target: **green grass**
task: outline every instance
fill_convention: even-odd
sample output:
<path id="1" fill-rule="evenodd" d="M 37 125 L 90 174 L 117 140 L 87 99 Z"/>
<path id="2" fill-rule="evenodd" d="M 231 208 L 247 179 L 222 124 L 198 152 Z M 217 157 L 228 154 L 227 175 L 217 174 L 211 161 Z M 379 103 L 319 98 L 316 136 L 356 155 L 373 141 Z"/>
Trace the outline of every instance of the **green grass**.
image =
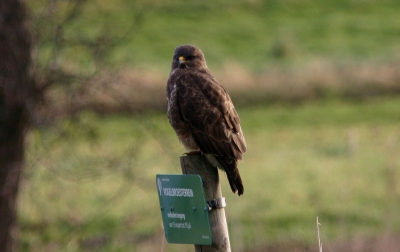
<path id="1" fill-rule="evenodd" d="M 155 2 L 95 0 L 86 2 L 81 10 L 65 28 L 59 52 L 54 43 L 55 26 L 65 17 L 71 1 L 28 1 L 41 66 L 61 67 L 68 73 L 81 74 L 96 70 L 92 56 L 97 47 L 90 43 L 89 50 L 81 44 L 96 41 L 100 47 L 115 39 L 120 40 L 109 54 L 98 54 L 106 68 L 121 68 L 147 72 L 159 76 L 168 76 L 173 50 L 178 44 L 193 43 L 202 49 L 212 72 L 228 72 L 224 65 L 237 65 L 257 81 L 257 76 L 273 73 L 269 83 L 256 83 L 261 86 L 286 84 L 279 79 L 290 82 L 306 69 L 305 81 L 325 81 L 324 77 L 335 83 L 334 75 L 348 74 L 336 85 L 352 87 L 352 78 L 346 71 L 348 66 L 367 80 L 371 71 L 384 81 L 396 83 L 391 70 L 374 66 L 388 66 L 399 61 L 400 21 L 398 17 L 399 0 L 374 1 L 247 1 Z M 224 174 L 221 174 L 223 191 L 228 203 L 226 210 L 233 251 L 247 250 L 265 245 L 297 242 L 306 246 L 316 244 L 316 215 L 322 224 L 321 233 L 324 244 L 357 236 L 374 237 L 384 232 L 400 233 L 399 201 L 400 101 L 395 97 L 365 98 L 361 102 L 330 99 L 341 95 L 328 95 L 326 99 L 289 105 L 276 101 L 272 105 L 238 106 L 248 147 L 240 168 L 245 187 L 245 194 L 239 198 L 231 193 Z M 26 163 L 19 200 L 20 251 L 160 251 L 164 245 L 166 251 L 193 251 L 192 246 L 164 244 L 154 175 L 161 173 L 180 173 L 179 158 L 183 151 L 164 114 L 147 112 L 141 115 L 99 116 L 88 111 L 50 127 L 35 128 L 30 134 L 27 143 Z M 283 93 L 302 92 L 302 85 L 282 87 Z M 137 26 L 130 30 L 141 7 L 144 11 Z M 245 94 L 251 99 L 265 100 L 261 94 Z M 321 62 L 322 68 L 306 67 Z"/>
<path id="2" fill-rule="evenodd" d="M 174 48 L 181 44 L 192 43 L 203 49 L 210 67 L 217 68 L 230 61 L 237 62 L 251 71 L 262 72 L 271 66 L 291 64 L 301 66 L 310 61 L 322 59 L 339 62 L 348 61 L 386 61 L 399 60 L 400 23 L 398 16 L 399 2 L 395 0 L 375 1 L 318 1 L 206 1 L 196 2 L 176 1 L 160 2 L 120 1 L 99 0 L 87 1 L 80 11 L 65 28 L 63 37 L 67 40 L 65 48 L 60 51 L 58 63 L 68 68 L 78 63 L 82 67 L 93 68 L 89 51 L 78 44 L 86 40 L 106 43 L 115 39 L 119 42 L 106 59 L 112 66 L 129 66 L 142 69 L 158 69 L 162 72 L 168 72 Z M 36 30 L 43 36 L 39 38 L 42 63 L 48 62 L 53 47 L 52 36 L 55 30 L 53 26 L 61 22 L 73 5 L 66 2 L 57 2 L 50 11 L 44 11 L 48 5 L 46 1 L 30 1 L 29 4 Z M 104 30 L 108 34 L 105 38 L 97 39 Z"/>
<path id="3" fill-rule="evenodd" d="M 390 1 L 380 4 L 372 3 L 347 3 L 343 1 L 332 1 L 328 4 L 323 1 L 297 1 L 244 3 L 240 1 L 234 2 L 204 2 L 192 5 L 178 1 L 167 5 L 162 8 L 153 10 L 143 24 L 140 33 L 136 34 L 135 43 L 129 45 L 133 53 L 128 56 L 132 62 L 139 62 L 168 64 L 172 55 L 173 48 L 178 44 L 191 43 L 198 45 L 205 53 L 212 66 L 216 64 L 221 65 L 227 61 L 234 60 L 251 69 L 262 71 L 266 65 L 275 64 L 279 59 L 302 64 L 306 61 L 318 58 L 327 58 L 339 60 L 370 59 L 385 59 L 398 56 L 398 44 L 400 23 L 397 17 L 398 2 Z M 284 50 L 280 55 L 277 50 Z"/>
<path id="4" fill-rule="evenodd" d="M 232 246 L 234 250 L 248 249 L 263 245 L 296 242 L 307 245 L 317 244 L 316 227 L 316 215 L 322 224 L 321 233 L 324 244 L 357 236 L 374 236 L 388 230 L 394 233 L 400 232 L 400 218 L 398 214 L 400 190 L 399 182 L 400 120 L 400 101 L 395 98 L 380 98 L 361 102 L 346 102 L 338 100 L 311 102 L 295 106 L 283 105 L 247 107 L 239 110 L 248 147 L 248 151 L 240 163 L 240 169 L 245 187 L 245 194 L 240 198 L 231 193 L 224 174 L 220 174 L 223 192 L 228 204 L 226 210 Z M 162 228 L 155 182 L 155 175 L 159 173 L 180 173 L 179 158 L 183 151 L 164 114 L 149 113 L 138 116 L 112 116 L 102 117 L 89 113 L 82 113 L 77 117 L 50 128 L 36 129 L 30 134 L 24 174 L 19 199 L 19 220 L 21 244 L 21 251 L 84 251 L 90 249 L 98 251 L 160 251 L 162 244 Z M 166 251 L 193 251 L 192 246 L 164 244 Z"/>

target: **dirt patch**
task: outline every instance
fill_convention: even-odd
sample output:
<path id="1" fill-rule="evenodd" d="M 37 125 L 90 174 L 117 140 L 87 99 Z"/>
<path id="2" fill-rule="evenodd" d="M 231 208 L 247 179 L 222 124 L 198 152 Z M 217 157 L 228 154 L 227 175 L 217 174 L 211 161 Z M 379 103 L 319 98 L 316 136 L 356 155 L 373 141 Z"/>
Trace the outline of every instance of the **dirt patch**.
<path id="1" fill-rule="evenodd" d="M 372 64 L 342 65 L 319 61 L 294 69 L 270 68 L 261 74 L 251 73 L 239 65 L 231 63 L 226 65 L 219 71 L 215 71 L 215 76 L 226 89 L 231 96 L 236 106 L 243 106 L 261 103 L 287 102 L 291 103 L 313 99 L 320 99 L 332 97 L 337 97 L 349 99 L 362 99 L 385 95 L 395 95 L 400 94 L 400 63 L 390 63 L 378 65 Z M 168 76 L 155 72 L 137 71 L 130 69 L 123 69 L 115 73 L 103 72 L 83 84 L 67 86 L 68 88 L 56 86 L 46 94 L 46 102 L 40 111 L 40 115 L 53 119 L 57 117 L 70 116 L 82 110 L 92 110 L 100 114 L 119 113 L 136 113 L 150 110 L 165 111 L 166 107 L 165 87 Z"/>

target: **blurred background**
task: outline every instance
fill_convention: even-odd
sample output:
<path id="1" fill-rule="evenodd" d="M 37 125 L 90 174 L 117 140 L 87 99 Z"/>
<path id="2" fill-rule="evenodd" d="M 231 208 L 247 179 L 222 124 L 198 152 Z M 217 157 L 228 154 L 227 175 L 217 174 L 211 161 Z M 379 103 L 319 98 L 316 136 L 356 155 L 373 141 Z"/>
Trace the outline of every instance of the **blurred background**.
<path id="1" fill-rule="evenodd" d="M 224 197 L 228 198 L 226 211 L 232 251 L 318 251 L 316 217 L 321 222 L 320 233 L 324 251 L 400 251 L 400 126 L 400 2 L 396 0 L 331 1 L 263 0 L 234 1 L 46 0 L 28 0 L 29 28 L 33 38 L 33 75 L 41 92 L 37 104 L 32 112 L 33 126 L 26 140 L 26 162 L 21 182 L 18 201 L 19 251 L 194 251 L 193 245 L 168 244 L 164 237 L 155 180 L 157 173 L 181 174 L 179 157 L 184 151 L 167 120 L 165 88 L 175 47 L 182 44 L 194 44 L 204 51 L 209 69 L 230 94 L 240 116 L 248 150 L 239 166 L 246 192 L 240 198 L 231 193 L 224 174 L 220 174 Z"/>

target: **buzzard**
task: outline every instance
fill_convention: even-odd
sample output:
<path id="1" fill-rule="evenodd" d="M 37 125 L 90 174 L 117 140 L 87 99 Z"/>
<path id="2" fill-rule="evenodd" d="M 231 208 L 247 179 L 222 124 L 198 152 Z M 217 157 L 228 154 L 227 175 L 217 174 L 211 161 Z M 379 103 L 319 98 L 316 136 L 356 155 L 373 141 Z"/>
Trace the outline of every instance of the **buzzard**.
<path id="1" fill-rule="evenodd" d="M 168 80 L 166 93 L 168 102 L 168 118 L 179 139 L 186 148 L 189 153 L 200 151 L 212 165 L 225 171 L 231 188 L 234 193 L 238 192 L 239 196 L 243 194 L 244 189 L 237 165 L 238 161 L 242 159 L 242 155 L 246 150 L 246 143 L 241 129 L 239 117 L 234 107 L 230 97 L 225 90 L 217 81 L 208 69 L 206 63 L 204 55 L 200 49 L 192 45 L 182 45 L 175 48 L 172 64 L 172 69 Z"/>

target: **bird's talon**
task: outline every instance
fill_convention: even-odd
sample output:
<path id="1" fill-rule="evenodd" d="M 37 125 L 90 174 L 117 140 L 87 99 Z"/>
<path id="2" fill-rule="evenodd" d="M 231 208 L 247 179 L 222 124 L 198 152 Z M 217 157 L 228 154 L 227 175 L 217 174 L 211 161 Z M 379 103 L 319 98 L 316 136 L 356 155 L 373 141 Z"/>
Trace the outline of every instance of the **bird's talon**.
<path id="1" fill-rule="evenodd" d="M 189 152 L 183 154 L 185 155 L 197 155 L 201 153 L 201 151 L 193 151 Z"/>

